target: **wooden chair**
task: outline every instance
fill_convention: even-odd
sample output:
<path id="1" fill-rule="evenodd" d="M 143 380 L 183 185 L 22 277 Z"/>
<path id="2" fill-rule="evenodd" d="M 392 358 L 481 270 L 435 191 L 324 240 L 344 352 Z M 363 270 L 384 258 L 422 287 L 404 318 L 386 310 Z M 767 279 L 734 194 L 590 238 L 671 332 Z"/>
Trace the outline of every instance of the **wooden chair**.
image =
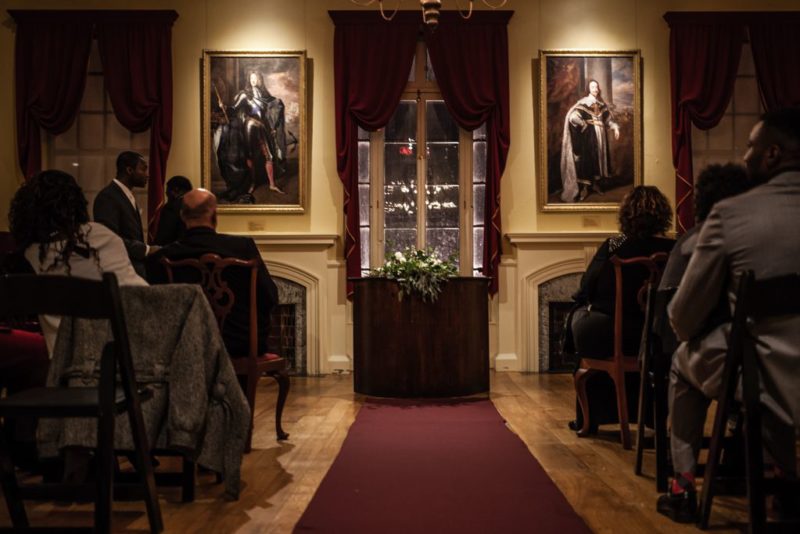
<path id="1" fill-rule="evenodd" d="M 668 406 L 668 376 L 671 359 L 671 354 L 665 354 L 662 348 L 662 340 L 655 326 L 656 309 L 660 307 L 665 313 L 666 305 L 675 291 L 659 291 L 657 285 L 648 281 L 644 328 L 640 350 L 640 386 L 635 464 L 634 471 L 637 476 L 642 474 L 643 455 L 645 448 L 655 448 L 656 466 L 655 478 L 657 491 L 661 493 L 666 492 L 670 473 L 669 450 L 669 440 L 667 430 Z M 654 432 L 652 447 L 648 446 L 648 441 L 645 436 L 645 420 L 652 419 Z"/>
<path id="2" fill-rule="evenodd" d="M 285 359 L 276 354 L 258 354 L 258 336 L 257 283 L 258 263 L 256 259 L 246 260 L 234 258 L 222 258 L 218 255 L 209 253 L 197 259 L 191 258 L 178 260 L 162 259 L 170 283 L 179 282 L 200 283 L 216 317 L 221 334 L 224 330 L 224 323 L 233 306 L 236 299 L 243 296 L 234 294 L 225 278 L 224 273 L 226 269 L 244 268 L 250 270 L 249 294 L 245 297 L 249 299 L 249 349 L 246 355 L 231 354 L 232 362 L 251 409 L 251 425 L 246 447 L 246 453 L 251 450 L 256 388 L 259 378 L 266 374 L 278 382 L 278 394 L 275 419 L 277 440 L 285 440 L 290 435 L 282 429 L 281 420 L 283 408 L 288 394 L 290 383 Z"/>
<path id="3" fill-rule="evenodd" d="M 160 508 L 156 493 L 149 446 L 139 401 L 145 395 L 137 390 L 126 325 L 116 277 L 113 273 L 105 273 L 101 281 L 59 276 L 9 275 L 0 277 L 0 317 L 13 317 L 43 314 L 110 320 L 113 337 L 100 356 L 100 382 L 94 387 L 43 387 L 26 390 L 0 400 L 0 417 L 36 417 L 59 418 L 88 417 L 97 418 L 96 482 L 87 484 L 62 484 L 48 483 L 19 485 L 8 452 L 9 448 L 0 431 L 0 473 L 4 495 L 15 530 L 30 528 L 23 500 L 71 500 L 77 497 L 95 499 L 94 528 L 96 532 L 111 532 L 112 501 L 114 490 L 114 443 L 115 415 L 127 411 L 135 447 L 135 466 L 139 474 L 138 485 L 146 505 L 151 532 L 162 532 L 163 526 Z"/>
<path id="4" fill-rule="evenodd" d="M 765 479 L 762 445 L 761 406 L 760 398 L 761 386 L 755 335 L 750 330 L 762 320 L 777 316 L 800 315 L 800 274 L 793 274 L 756 281 L 751 270 L 739 274 L 735 307 L 722 378 L 722 389 L 715 416 L 710 447 L 704 473 L 699 506 L 699 526 L 703 529 L 708 528 L 713 497 L 719 493 L 719 470 L 727 421 L 732 406 L 740 374 L 742 383 L 745 448 L 746 489 L 749 515 L 749 533 L 759 533 L 769 530 L 793 532 L 800 532 L 800 523 L 782 524 L 767 522 L 765 497 L 780 490 L 800 494 L 800 484 L 773 478 Z"/>
<path id="5" fill-rule="evenodd" d="M 616 393 L 621 439 L 624 449 L 632 449 L 629 423 L 629 412 L 625 384 L 625 373 L 639 373 L 638 354 L 629 355 L 623 354 L 623 321 L 624 315 L 623 267 L 629 268 L 635 266 L 646 270 L 647 275 L 637 279 L 636 284 L 644 278 L 644 285 L 640 288 L 638 301 L 641 311 L 644 307 L 644 296 L 648 284 L 658 285 L 663 265 L 666 261 L 667 254 L 662 252 L 646 257 L 639 257 L 624 259 L 615 256 L 611 258 L 615 273 L 615 298 L 613 355 L 611 359 L 580 358 L 579 368 L 574 377 L 575 388 L 583 416 L 583 428 L 579 431 L 579 435 L 587 435 L 590 430 L 590 417 L 586 383 L 589 377 L 596 372 L 607 372 L 614 383 Z"/>

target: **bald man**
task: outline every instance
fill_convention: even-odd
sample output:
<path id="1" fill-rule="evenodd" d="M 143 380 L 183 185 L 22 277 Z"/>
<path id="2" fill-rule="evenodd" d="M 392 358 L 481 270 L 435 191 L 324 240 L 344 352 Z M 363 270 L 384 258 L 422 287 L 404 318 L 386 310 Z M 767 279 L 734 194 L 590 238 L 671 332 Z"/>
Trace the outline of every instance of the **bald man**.
<path id="1" fill-rule="evenodd" d="M 257 259 L 259 264 L 257 280 L 258 334 L 258 354 L 266 354 L 270 310 L 278 303 L 277 288 L 268 271 L 252 238 L 217 233 L 217 200 L 213 193 L 204 189 L 194 189 L 184 195 L 180 215 L 186 227 L 185 235 L 177 241 L 161 249 L 147 258 L 147 269 L 148 279 L 152 284 L 167 283 L 166 273 L 160 260 L 163 256 L 173 260 L 199 257 L 207 253 L 215 253 L 224 258 Z M 236 296 L 235 304 L 225 322 L 223 339 L 231 357 L 246 356 L 249 350 L 249 288 L 250 272 L 243 268 L 228 269 L 226 280 Z"/>

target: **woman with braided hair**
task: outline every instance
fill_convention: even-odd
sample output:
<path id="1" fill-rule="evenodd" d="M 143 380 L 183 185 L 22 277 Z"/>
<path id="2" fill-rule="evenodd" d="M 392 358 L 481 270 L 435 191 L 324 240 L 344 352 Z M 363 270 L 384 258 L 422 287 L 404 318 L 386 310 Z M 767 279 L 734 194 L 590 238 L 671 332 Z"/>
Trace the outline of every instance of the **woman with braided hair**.
<path id="1" fill-rule="evenodd" d="M 58 170 L 48 170 L 40 173 L 21 186 L 12 200 L 9 215 L 10 230 L 19 249 L 24 251 L 27 260 L 38 274 L 72 276 L 100 280 L 104 272 L 115 272 L 120 285 L 148 285 L 146 281 L 136 274 L 121 239 L 102 224 L 89 221 L 87 202 L 81 189 L 71 175 Z M 40 322 L 50 354 L 52 352 L 59 321 L 59 317 L 44 316 Z"/>

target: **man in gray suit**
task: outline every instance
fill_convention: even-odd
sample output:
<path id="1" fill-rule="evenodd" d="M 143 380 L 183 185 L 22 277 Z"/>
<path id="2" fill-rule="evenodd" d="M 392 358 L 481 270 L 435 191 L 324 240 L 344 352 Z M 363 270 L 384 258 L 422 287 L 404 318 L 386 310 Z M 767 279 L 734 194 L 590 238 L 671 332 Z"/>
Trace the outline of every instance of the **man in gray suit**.
<path id="1" fill-rule="evenodd" d="M 751 180 L 759 184 L 749 192 L 721 201 L 715 205 L 701 229 L 693 255 L 669 308 L 670 321 L 681 343 L 673 358 L 669 390 L 670 412 L 672 418 L 671 451 L 676 475 L 668 493 L 658 500 L 658 511 L 678 522 L 693 522 L 696 518 L 696 498 L 694 477 L 707 409 L 711 399 L 719 396 L 730 321 L 718 326 L 709 325 L 709 320 L 722 295 L 733 296 L 733 273 L 753 269 L 757 280 L 800 271 L 800 233 L 796 227 L 800 218 L 800 108 L 766 113 L 752 130 L 744 160 Z M 794 428 L 800 420 L 800 389 L 797 384 L 800 373 L 800 318 L 789 316 L 756 325 L 757 349 L 763 375 L 762 399 L 765 447 L 784 476 L 795 477 Z"/>

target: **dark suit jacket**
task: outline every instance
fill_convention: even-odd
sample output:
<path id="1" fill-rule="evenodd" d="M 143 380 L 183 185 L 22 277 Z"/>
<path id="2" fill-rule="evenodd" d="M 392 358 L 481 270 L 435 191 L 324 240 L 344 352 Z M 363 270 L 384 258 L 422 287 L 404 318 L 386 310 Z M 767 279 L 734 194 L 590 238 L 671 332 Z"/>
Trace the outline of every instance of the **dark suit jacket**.
<path id="1" fill-rule="evenodd" d="M 93 207 L 94 220 L 102 224 L 118 235 L 122 239 L 134 269 L 140 276 L 145 277 L 146 272 L 145 261 L 147 247 L 145 243 L 140 215 L 117 184 L 112 182 L 100 191 L 95 199 Z"/>
<path id="2" fill-rule="evenodd" d="M 181 199 L 171 199 L 163 206 L 159 219 L 158 227 L 154 243 L 160 246 L 167 245 L 181 238 L 185 234 L 186 228 L 180 216 L 180 211 L 182 203 Z"/>
<path id="3" fill-rule="evenodd" d="M 256 259 L 260 262 L 257 278 L 258 337 L 259 355 L 267 351 L 269 312 L 278 302 L 277 288 L 262 260 L 254 241 L 250 238 L 217 233 L 213 228 L 188 228 L 183 238 L 163 248 L 147 258 L 147 279 L 151 284 L 166 283 L 168 279 L 160 258 L 165 257 L 173 260 L 199 257 L 207 253 L 215 253 L 224 258 Z M 226 320 L 222 334 L 227 349 L 232 356 L 247 355 L 249 348 L 249 283 L 250 270 L 230 268 L 226 272 L 226 280 L 236 296 L 234 306 Z"/>

